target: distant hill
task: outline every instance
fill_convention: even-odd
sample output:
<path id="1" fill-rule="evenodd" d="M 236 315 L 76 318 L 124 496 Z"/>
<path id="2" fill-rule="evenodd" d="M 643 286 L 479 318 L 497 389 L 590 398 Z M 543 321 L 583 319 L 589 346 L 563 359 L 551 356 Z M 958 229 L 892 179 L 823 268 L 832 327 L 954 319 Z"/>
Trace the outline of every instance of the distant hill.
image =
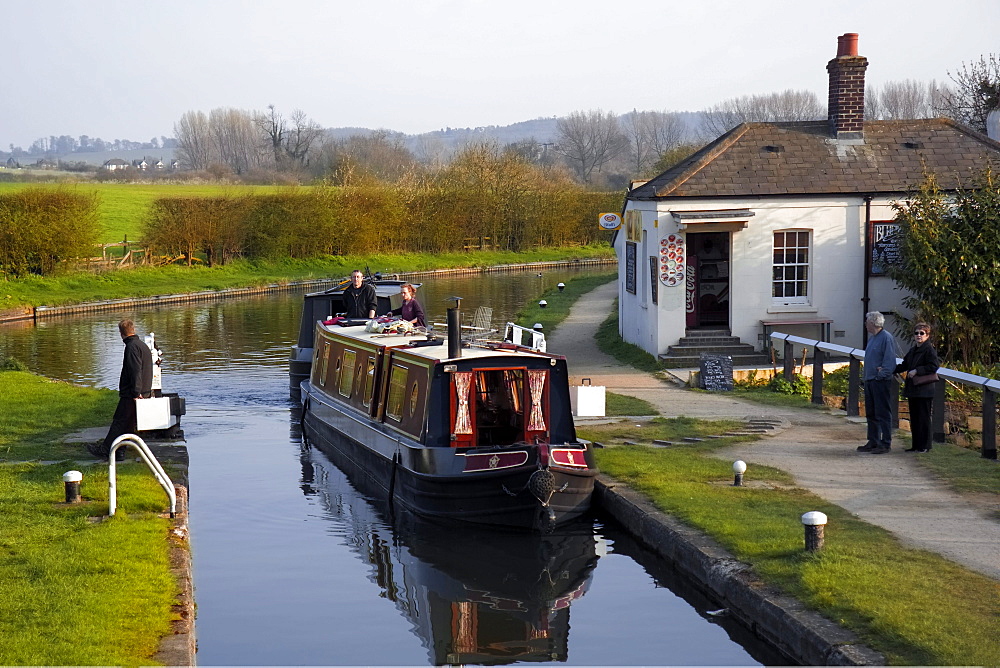
<path id="1" fill-rule="evenodd" d="M 558 138 L 558 117 L 548 117 L 519 122 L 504 126 L 493 126 L 457 128 L 446 127 L 440 130 L 412 135 L 403 135 L 404 144 L 420 159 L 431 149 L 445 155 L 449 155 L 466 144 L 493 140 L 502 146 L 508 144 L 532 139 L 543 144 L 554 144 Z M 167 164 L 174 158 L 176 149 L 170 148 L 93 152 L 78 152 L 45 157 L 49 159 L 100 165 L 112 158 L 120 158 L 129 162 L 147 157 L 161 159 Z M 373 134 L 377 130 L 361 127 L 327 128 L 327 135 L 334 139 L 345 139 L 352 136 Z M 701 115 L 697 112 L 679 112 L 685 121 L 692 132 L 698 127 Z M 27 166 L 43 156 L 19 156 L 20 164 Z M 0 161 L 5 160 L 11 154 L 0 151 Z"/>

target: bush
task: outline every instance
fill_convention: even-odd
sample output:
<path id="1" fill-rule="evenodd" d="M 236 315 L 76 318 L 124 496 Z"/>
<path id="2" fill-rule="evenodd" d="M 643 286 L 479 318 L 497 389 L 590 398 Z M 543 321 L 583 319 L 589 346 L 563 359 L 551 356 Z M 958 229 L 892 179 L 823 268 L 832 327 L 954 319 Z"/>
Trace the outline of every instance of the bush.
<path id="1" fill-rule="evenodd" d="M 0 272 L 16 277 L 28 274 L 51 274 L 60 262 L 90 255 L 97 241 L 98 231 L 97 195 L 79 193 L 67 188 L 50 188 L 32 187 L 0 194 Z"/>
<path id="2" fill-rule="evenodd" d="M 768 383 L 768 388 L 773 392 L 789 395 L 795 395 L 808 397 L 811 396 L 811 385 L 808 379 L 801 375 L 795 374 L 792 382 L 787 381 L 782 374 L 777 374 Z"/>

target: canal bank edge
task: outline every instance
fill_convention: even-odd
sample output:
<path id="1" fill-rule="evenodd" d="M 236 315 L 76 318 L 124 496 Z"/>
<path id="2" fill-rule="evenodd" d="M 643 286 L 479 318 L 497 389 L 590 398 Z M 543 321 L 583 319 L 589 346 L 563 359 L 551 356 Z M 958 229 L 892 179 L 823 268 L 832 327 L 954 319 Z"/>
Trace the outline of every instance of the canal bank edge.
<path id="1" fill-rule="evenodd" d="M 264 286 L 201 291 L 192 293 L 166 294 L 147 297 L 127 298 L 58 306 L 23 307 L 0 311 L 0 324 L 39 320 L 83 313 L 168 304 L 190 303 L 242 297 L 328 285 L 340 282 L 342 278 L 282 282 Z M 603 258 L 580 258 L 569 260 L 546 261 L 477 267 L 454 268 L 409 272 L 395 272 L 384 274 L 400 279 L 406 279 L 450 275 L 511 272 L 563 267 L 583 267 L 609 265 L 617 265 L 617 257 Z"/>
<path id="2" fill-rule="evenodd" d="M 639 540 L 700 586 L 757 635 L 791 659 L 803 665 L 885 665 L 886 657 L 862 644 L 857 635 L 809 609 L 802 603 L 763 584 L 748 565 L 739 561 L 712 539 L 655 508 L 644 496 L 609 477 L 600 475 L 595 488 L 596 505 L 611 516 Z"/>

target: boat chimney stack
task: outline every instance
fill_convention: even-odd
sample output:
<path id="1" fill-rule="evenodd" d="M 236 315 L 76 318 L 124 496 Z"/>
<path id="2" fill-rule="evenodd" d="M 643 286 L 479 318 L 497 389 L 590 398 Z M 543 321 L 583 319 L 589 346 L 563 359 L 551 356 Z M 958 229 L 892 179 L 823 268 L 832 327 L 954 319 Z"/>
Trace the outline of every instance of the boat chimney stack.
<path id="1" fill-rule="evenodd" d="M 460 297 L 453 297 L 455 306 L 447 309 L 448 350 L 448 358 L 458 358 L 462 356 L 461 349 L 461 326 Z"/>

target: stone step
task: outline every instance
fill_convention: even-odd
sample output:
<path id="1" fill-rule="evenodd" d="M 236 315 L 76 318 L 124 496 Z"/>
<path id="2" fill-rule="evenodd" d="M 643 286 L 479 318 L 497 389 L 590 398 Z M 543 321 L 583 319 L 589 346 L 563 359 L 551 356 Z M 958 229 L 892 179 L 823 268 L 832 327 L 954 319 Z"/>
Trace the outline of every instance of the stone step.
<path id="1" fill-rule="evenodd" d="M 660 355 L 658 359 L 665 368 L 681 369 L 688 368 L 699 368 L 700 364 L 700 356 L 694 355 L 675 356 L 671 355 Z M 744 355 L 731 355 L 734 366 L 761 366 L 768 363 L 768 359 L 766 355 L 762 354 L 748 354 Z"/>
<path id="2" fill-rule="evenodd" d="M 728 355 L 739 355 L 760 354 L 753 347 L 748 344 L 738 344 L 734 345 L 696 346 L 675 345 L 667 347 L 667 356 L 695 356 L 701 353 L 714 353 Z"/>
<path id="3" fill-rule="evenodd" d="M 686 329 L 686 336 L 691 337 L 703 337 L 726 336 L 731 336 L 731 330 L 720 328 L 715 329 Z"/>
<path id="4" fill-rule="evenodd" d="M 726 337 L 720 336 L 718 337 L 683 337 L 678 341 L 678 345 L 687 346 L 700 346 L 723 345 L 738 345 L 742 344 L 741 340 L 737 337 L 733 336 Z"/>

